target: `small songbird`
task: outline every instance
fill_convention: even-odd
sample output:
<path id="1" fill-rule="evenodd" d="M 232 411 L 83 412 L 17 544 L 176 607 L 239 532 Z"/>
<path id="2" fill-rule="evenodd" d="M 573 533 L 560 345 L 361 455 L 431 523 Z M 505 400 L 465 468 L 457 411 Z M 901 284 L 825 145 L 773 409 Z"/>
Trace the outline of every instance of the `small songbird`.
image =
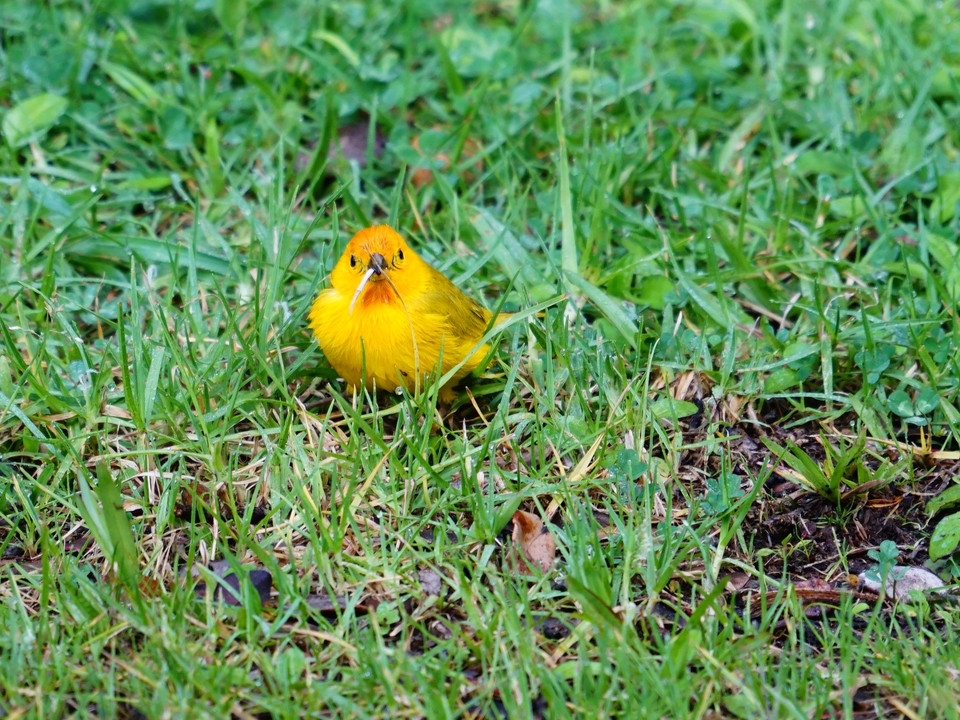
<path id="1" fill-rule="evenodd" d="M 309 313 L 310 326 L 329 362 L 351 388 L 366 387 L 391 392 L 402 386 L 411 391 L 422 390 L 441 364 L 439 376 L 465 360 L 463 365 L 440 391 L 440 400 L 447 403 L 455 397 L 453 386 L 476 368 L 490 349 L 479 342 L 491 324 L 492 313 L 459 290 L 452 282 L 417 255 L 400 235 L 386 224 L 362 229 L 352 238 L 331 273 L 330 286 L 320 292 Z"/>

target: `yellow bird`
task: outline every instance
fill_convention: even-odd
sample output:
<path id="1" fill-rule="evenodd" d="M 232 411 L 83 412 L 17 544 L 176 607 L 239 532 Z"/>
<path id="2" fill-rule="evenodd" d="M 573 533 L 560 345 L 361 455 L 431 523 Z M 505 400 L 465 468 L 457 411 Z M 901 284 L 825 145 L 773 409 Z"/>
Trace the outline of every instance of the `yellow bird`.
<path id="1" fill-rule="evenodd" d="M 440 391 L 440 399 L 445 403 L 456 397 L 452 387 L 477 367 L 488 351 L 488 346 L 479 342 L 491 323 L 492 313 L 457 288 L 451 281 L 417 255 L 400 235 L 386 224 L 360 230 L 350 241 L 331 273 L 330 286 L 320 292 L 309 313 L 310 326 L 329 362 L 352 389 L 362 386 L 392 392 L 402 386 L 412 391 L 422 389 L 439 364 L 441 376 L 465 359 L 463 365 Z M 497 320 L 508 316 L 502 313 Z"/>

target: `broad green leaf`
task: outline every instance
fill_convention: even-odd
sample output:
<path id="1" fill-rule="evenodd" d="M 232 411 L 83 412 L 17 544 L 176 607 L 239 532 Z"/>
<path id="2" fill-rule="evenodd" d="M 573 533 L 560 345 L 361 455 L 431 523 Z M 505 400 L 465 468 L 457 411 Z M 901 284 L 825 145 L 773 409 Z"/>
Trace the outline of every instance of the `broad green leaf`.
<path id="1" fill-rule="evenodd" d="M 661 310 L 664 308 L 667 294 L 676 289 L 675 283 L 667 277 L 661 275 L 645 276 L 640 282 L 640 286 L 636 296 L 638 303 L 646 305 L 655 310 Z"/>
<path id="2" fill-rule="evenodd" d="M 614 461 L 607 466 L 610 474 L 619 479 L 632 482 L 638 479 L 642 473 L 646 471 L 648 467 L 647 463 L 643 462 L 636 450 L 628 449 L 623 448 L 619 450 Z"/>
<path id="3" fill-rule="evenodd" d="M 37 95 L 22 101 L 9 110 L 3 117 L 2 126 L 3 134 L 8 144 L 13 148 L 17 148 L 34 140 L 51 128 L 56 123 L 66 110 L 68 106 L 68 100 L 61 96 L 49 93 Z"/>
<path id="4" fill-rule="evenodd" d="M 842 218 L 847 219 L 864 216 L 867 212 L 867 207 L 865 199 L 861 196 L 855 196 L 847 195 L 832 200 L 830 207 L 830 211 L 832 215 Z"/>
<path id="5" fill-rule="evenodd" d="M 827 151 L 809 150 L 801 154 L 794 164 L 795 168 L 802 173 L 819 174 L 828 174 L 840 176 L 852 175 L 853 163 L 846 155 L 835 151 Z"/>
<path id="6" fill-rule="evenodd" d="M 171 185 L 172 181 L 169 174 L 159 174 L 155 175 L 142 176 L 123 181 L 118 185 L 118 189 L 125 188 L 130 188 L 149 191 L 153 191 L 165 189 Z"/>
<path id="7" fill-rule="evenodd" d="M 933 412 L 939 406 L 941 397 L 939 392 L 933 388 L 929 387 L 924 387 L 917 395 L 914 403 L 917 414 L 922 415 L 927 415 Z"/>
<path id="8" fill-rule="evenodd" d="M 787 367 L 782 367 L 772 371 L 764 381 L 764 394 L 775 395 L 790 389 L 796 388 L 800 383 L 799 377 L 796 371 Z"/>
<path id="9" fill-rule="evenodd" d="M 931 560 L 935 560 L 952 553 L 960 542 L 960 511 L 943 518 L 937 525 L 930 539 L 929 546 L 929 555 Z"/>
<path id="10" fill-rule="evenodd" d="M 241 36 L 247 16 L 247 0 L 217 0 L 214 7 L 214 13 L 224 30 L 235 36 Z"/>
<path id="11" fill-rule="evenodd" d="M 667 397 L 656 400 L 650 406 L 651 415 L 656 419 L 668 418 L 669 419 L 677 419 L 692 416 L 697 412 L 698 408 L 694 403 Z"/>
<path id="12" fill-rule="evenodd" d="M 943 509 L 960 503 L 960 484 L 956 484 L 948 488 L 927 503 L 925 509 L 928 514 L 932 516 L 937 514 Z"/>
<path id="13" fill-rule="evenodd" d="M 916 414 L 913 401 L 905 391 L 901 390 L 896 390 L 889 395 L 888 400 L 888 406 L 892 412 L 901 417 L 912 417 Z"/>

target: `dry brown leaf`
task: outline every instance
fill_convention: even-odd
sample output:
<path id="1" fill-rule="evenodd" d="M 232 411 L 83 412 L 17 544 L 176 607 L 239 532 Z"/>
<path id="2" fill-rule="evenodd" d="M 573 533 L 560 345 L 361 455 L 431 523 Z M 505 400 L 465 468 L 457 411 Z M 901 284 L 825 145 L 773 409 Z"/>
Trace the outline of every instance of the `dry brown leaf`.
<path id="1" fill-rule="evenodd" d="M 555 558 L 556 550 L 556 543 L 553 537 L 538 516 L 527 512 L 518 510 L 513 516 L 513 531 L 512 538 L 520 552 L 522 556 L 517 558 L 518 570 L 523 571 L 525 566 L 528 571 L 535 568 L 542 572 L 546 572 L 551 568 Z"/>
<path id="2" fill-rule="evenodd" d="M 110 404 L 106 404 L 103 408 L 104 416 L 113 417 L 123 419 L 131 419 L 132 416 L 128 410 Z"/>

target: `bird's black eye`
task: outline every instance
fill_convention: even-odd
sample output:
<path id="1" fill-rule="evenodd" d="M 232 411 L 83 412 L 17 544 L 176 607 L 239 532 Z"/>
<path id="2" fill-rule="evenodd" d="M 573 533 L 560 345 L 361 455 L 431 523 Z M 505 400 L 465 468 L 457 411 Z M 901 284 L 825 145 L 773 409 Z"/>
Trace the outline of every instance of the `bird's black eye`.
<path id="1" fill-rule="evenodd" d="M 402 250 L 398 250 L 397 253 L 397 257 L 399 260 L 403 260 L 404 258 L 403 252 Z"/>
<path id="2" fill-rule="evenodd" d="M 355 256 L 351 255 L 350 259 L 350 263 L 351 267 L 356 267 L 357 262 Z"/>

